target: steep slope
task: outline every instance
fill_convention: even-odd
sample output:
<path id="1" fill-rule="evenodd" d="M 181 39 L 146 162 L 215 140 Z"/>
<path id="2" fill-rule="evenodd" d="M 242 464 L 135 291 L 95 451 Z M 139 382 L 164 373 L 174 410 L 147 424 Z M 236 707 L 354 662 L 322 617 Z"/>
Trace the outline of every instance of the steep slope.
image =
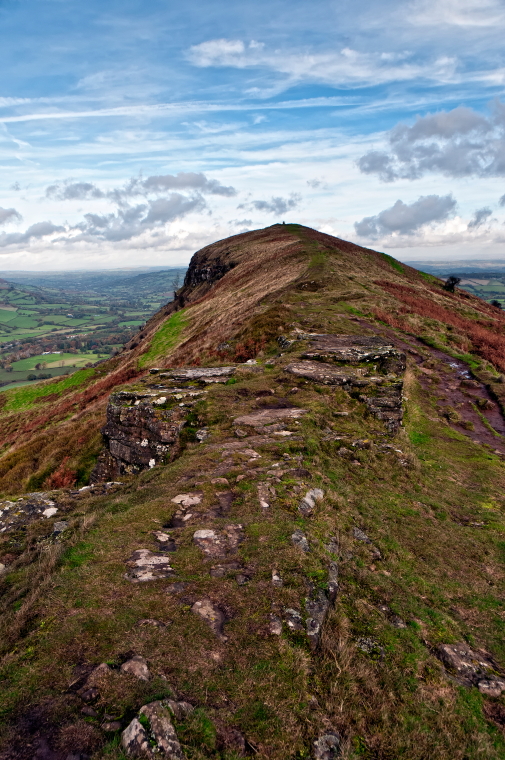
<path id="1" fill-rule="evenodd" d="M 72 388 L 43 383 L 34 397 L 9 393 L 1 417 L 10 447 L 0 460 L 5 494 L 20 492 L 29 476 L 39 493 L 0 503 L 1 543 L 2 760 L 37 758 L 122 758 L 133 755 L 178 758 L 363 758 L 453 759 L 505 758 L 505 651 L 503 641 L 504 422 L 501 410 L 504 319 L 499 311 L 463 292 L 446 293 L 439 282 L 385 256 L 297 225 L 279 225 L 216 243 L 195 254 L 176 301 L 152 319 L 118 359 L 93 369 Z M 80 466 L 93 476 L 94 486 L 73 490 L 73 471 Z"/>

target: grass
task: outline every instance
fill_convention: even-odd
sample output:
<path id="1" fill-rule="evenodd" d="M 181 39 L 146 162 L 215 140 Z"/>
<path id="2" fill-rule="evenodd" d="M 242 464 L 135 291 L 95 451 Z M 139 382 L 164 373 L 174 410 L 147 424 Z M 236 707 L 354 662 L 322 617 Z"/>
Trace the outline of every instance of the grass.
<path id="1" fill-rule="evenodd" d="M 500 669 L 505 667 L 502 597 L 505 469 L 500 459 L 453 428 L 433 420 L 433 398 L 420 387 L 413 372 L 406 373 L 406 425 L 391 442 L 402 454 L 380 449 L 389 440 L 382 422 L 366 415 L 363 404 L 341 388 L 315 387 L 285 374 L 283 365 L 297 356 L 296 349 L 276 359 L 265 373 L 262 364 L 237 370 L 234 383 L 210 386 L 194 413 L 210 431 L 210 445 L 188 443 L 181 458 L 126 482 L 119 493 L 79 500 L 68 512 L 75 525 L 55 543 L 47 522 L 18 536 L 1 538 L 17 556 L 15 568 L 1 579 L 6 603 L 2 667 L 4 716 L 20 720 L 34 704 L 50 705 L 54 715 L 63 693 L 66 704 L 55 732 L 82 720 L 80 703 L 68 691 L 76 665 L 109 662 L 115 665 L 94 705 L 99 717 L 88 721 L 98 731 L 104 714 L 120 715 L 124 726 L 152 695 L 171 692 L 197 706 L 191 718 L 176 726 L 187 760 L 236 760 L 231 732 L 238 731 L 247 739 L 246 752 L 264 760 L 309 759 L 314 738 L 331 727 L 343 736 L 343 759 L 500 760 L 505 756 L 505 739 L 497 723 L 485 716 L 489 700 L 448 678 L 435 654 L 439 643 L 467 641 L 492 653 Z M 265 299 L 254 314 L 249 309 L 245 284 L 234 269 L 237 286 L 175 314 L 161 326 L 141 360 L 144 367 L 162 357 L 171 362 L 186 324 L 216 331 L 202 339 L 215 346 L 223 339 L 219 318 L 229 323 L 238 308 L 244 316 L 239 327 L 274 341 L 279 328 L 348 333 L 366 330 L 349 316 L 326 308 L 326 296 L 344 273 L 330 270 L 331 253 L 317 265 L 325 288 L 301 293 L 293 287 Z M 225 457 L 214 446 L 228 439 L 234 441 L 232 419 L 260 405 L 268 392 L 309 411 L 293 430 L 301 440 L 254 442 L 260 457 L 253 465 L 237 452 Z M 170 557 L 178 579 L 187 585 L 182 595 L 169 593 L 172 579 L 132 585 L 125 578 L 127 558 L 139 547 L 158 549 L 153 533 L 168 522 L 177 508 L 171 499 L 178 493 L 199 489 L 204 494 L 200 510 L 183 528 L 171 530 L 178 548 Z M 329 559 L 339 562 L 338 599 L 327 619 L 318 651 L 311 653 L 304 633 L 284 631 L 280 638 L 269 633 L 269 617 L 291 607 L 304 612 L 309 583 L 324 589 Z M 209 563 L 193 542 L 194 529 L 204 526 L 220 530 L 236 522 L 244 526 L 244 539 L 233 558 L 248 572 L 248 582 L 239 586 L 232 571 L 222 578 L 211 577 Z M 225 644 L 190 610 L 194 601 L 209 596 L 226 614 Z M 268 511 L 259 507 L 257 489 L 274 463 L 308 470 L 309 475 L 271 480 L 275 491 Z M 145 656 L 154 679 L 147 685 L 119 675 L 116 665 L 132 653 Z M 309 519 L 299 517 L 300 494 L 316 486 L 326 494 Z M 116 739 L 103 740 L 92 759 L 124 760 Z M 225 516 L 211 517 L 223 489 L 232 492 L 233 503 Z M 311 551 L 305 555 L 292 545 L 290 536 L 297 527 L 307 535 Z M 292 280 L 298 282 L 307 274 L 313 250 L 308 248 L 303 267 Z M 211 483 L 218 468 L 229 480 L 229 487 Z M 364 529 L 371 543 L 354 539 L 353 527 Z M 273 568 L 283 577 L 282 589 L 270 583 Z M 369 449 L 354 448 L 352 443 L 367 438 L 373 442 Z M 202 351 L 198 332 L 187 351 Z M 333 536 L 339 549 L 331 555 L 325 547 Z M 39 567 L 51 547 L 53 562 Z M 394 614 L 405 622 L 404 629 L 393 626 Z M 164 628 L 139 623 L 156 618 Z M 351 250 L 348 266 L 358 255 Z M 331 440 L 328 430 L 343 440 Z M 83 525 L 91 513 L 95 522 Z"/>
<path id="2" fill-rule="evenodd" d="M 84 366 L 86 363 L 98 361 L 101 357 L 99 355 L 90 353 L 84 354 L 81 353 L 73 354 L 63 352 L 58 354 L 38 355 L 17 361 L 12 364 L 13 370 L 21 371 L 34 369 L 37 364 L 46 364 L 47 368 L 59 366 Z"/>
<path id="3" fill-rule="evenodd" d="M 147 351 L 141 355 L 138 361 L 139 367 L 143 368 L 166 356 L 177 344 L 180 340 L 182 333 L 188 322 L 185 308 L 173 314 L 162 324 L 153 337 L 150 345 Z"/>
<path id="4" fill-rule="evenodd" d="M 53 394 L 59 395 L 70 389 L 80 387 L 95 375 L 95 370 L 91 368 L 81 370 L 60 380 L 19 387 L 5 392 L 6 400 L 2 410 L 6 412 L 13 411 L 18 411 L 31 408 L 37 400 Z"/>

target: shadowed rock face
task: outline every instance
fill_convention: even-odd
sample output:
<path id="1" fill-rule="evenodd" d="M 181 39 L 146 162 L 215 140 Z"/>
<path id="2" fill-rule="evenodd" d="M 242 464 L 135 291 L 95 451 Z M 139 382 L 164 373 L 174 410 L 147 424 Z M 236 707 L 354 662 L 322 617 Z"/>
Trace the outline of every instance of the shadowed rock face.
<path id="1" fill-rule="evenodd" d="M 147 393 L 119 392 L 111 396 L 107 409 L 107 422 L 102 431 L 105 441 L 105 449 L 100 456 L 91 478 L 91 482 L 108 481 L 126 474 L 134 474 L 173 458 L 179 450 L 179 436 L 185 421 L 185 412 L 179 407 L 168 409 L 161 406 L 167 398 L 160 393 Z"/>

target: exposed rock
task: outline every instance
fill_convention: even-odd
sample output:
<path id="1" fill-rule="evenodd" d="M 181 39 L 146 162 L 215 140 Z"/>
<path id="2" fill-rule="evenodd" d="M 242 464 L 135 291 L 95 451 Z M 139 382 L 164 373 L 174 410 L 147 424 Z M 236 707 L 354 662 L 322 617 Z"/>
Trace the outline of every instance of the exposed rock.
<path id="1" fill-rule="evenodd" d="M 284 611 L 284 619 L 289 630 L 294 631 L 300 631 L 300 632 L 304 630 L 302 617 L 299 611 L 292 608 L 286 608 Z"/>
<path id="2" fill-rule="evenodd" d="M 329 732 L 320 736 L 313 744 L 314 749 L 313 760 L 336 760 L 341 754 L 341 740 L 339 734 L 335 732 Z"/>
<path id="3" fill-rule="evenodd" d="M 273 570 L 272 573 L 272 585 L 279 588 L 283 586 L 283 581 L 277 570 Z"/>
<path id="4" fill-rule="evenodd" d="M 495 696 L 494 692 L 502 693 L 505 689 L 505 680 L 496 674 L 496 667 L 489 655 L 470 648 L 465 642 L 455 644 L 443 644 L 438 647 L 437 654 L 440 659 L 449 670 L 455 673 L 459 680 L 466 685 L 477 685 L 482 693 Z"/>
<path id="5" fill-rule="evenodd" d="M 298 419 L 308 412 L 297 407 L 290 407 L 288 408 L 271 409 L 269 408 L 261 409 L 242 416 L 238 417 L 233 420 L 233 424 L 240 425 L 248 425 L 253 427 L 264 426 L 282 419 Z"/>
<path id="6" fill-rule="evenodd" d="M 353 535 L 355 539 L 368 543 L 371 543 L 369 538 L 367 534 L 359 528 L 354 526 L 353 531 Z"/>
<path id="7" fill-rule="evenodd" d="M 177 721 L 182 721 L 189 715 L 194 711 L 194 707 L 190 703 L 183 701 L 176 702 L 176 701 L 168 699 L 166 700 L 166 704 L 169 708 L 173 714 Z"/>
<path id="8" fill-rule="evenodd" d="M 306 361 L 294 361 L 286 367 L 285 371 L 297 377 L 302 377 L 322 385 L 331 385 L 347 387 L 356 386 L 366 387 L 371 381 L 363 377 L 364 370 L 360 368 L 353 369 L 332 367 L 324 362 Z M 380 382 L 378 377 L 375 382 Z"/>
<path id="9" fill-rule="evenodd" d="M 324 493 L 321 489 L 315 488 L 317 489 L 312 489 L 307 492 L 301 501 L 298 507 L 298 511 L 302 513 L 305 517 L 311 515 L 315 507 L 317 501 L 321 501 L 324 497 Z"/>
<path id="10" fill-rule="evenodd" d="M 201 492 L 194 493 L 180 494 L 172 498 L 171 501 L 176 504 L 179 504 L 185 507 L 193 506 L 201 503 L 203 496 Z"/>
<path id="11" fill-rule="evenodd" d="M 301 530 L 297 530 L 292 534 L 291 539 L 293 545 L 299 548 L 305 552 L 309 552 L 310 549 L 308 540 Z"/>
<path id="12" fill-rule="evenodd" d="M 323 590 L 312 588 L 310 594 L 305 601 L 307 614 L 306 627 L 307 634 L 312 650 L 316 649 L 319 643 L 321 630 L 328 611 L 330 602 L 327 596 Z"/>
<path id="13" fill-rule="evenodd" d="M 107 732 L 115 732 L 120 730 L 122 726 L 121 722 L 119 721 L 114 720 L 112 721 L 105 721 L 101 726 L 102 730 L 106 731 Z"/>
<path id="14" fill-rule="evenodd" d="M 196 440 L 200 442 L 200 443 L 204 443 L 208 438 L 209 437 L 209 433 L 208 429 L 204 428 L 202 428 L 197 430 L 195 434 Z"/>
<path id="15" fill-rule="evenodd" d="M 138 718 L 134 718 L 129 725 L 123 732 L 121 738 L 121 744 L 127 755 L 134 757 L 142 757 L 155 758 L 160 756 L 169 760 L 185 760 L 174 728 L 172 723 L 170 711 L 164 702 L 158 701 L 144 706 L 139 710 L 139 716 L 146 716 L 149 728 L 145 728 Z"/>
<path id="16" fill-rule="evenodd" d="M 271 634 L 280 636 L 282 633 L 282 621 L 280 617 L 271 613 L 270 618 L 269 629 Z"/>
<path id="17" fill-rule="evenodd" d="M 492 698 L 496 698 L 500 696 L 505 690 L 505 680 L 501 678 L 492 678 L 488 679 L 484 679 L 478 682 L 478 688 L 480 692 L 484 695 Z"/>
<path id="18" fill-rule="evenodd" d="M 269 486 L 265 483 L 260 483 L 257 488 L 260 507 L 267 510 L 270 506 L 270 499 Z"/>
<path id="19" fill-rule="evenodd" d="M 243 526 L 239 524 L 226 525 L 222 532 L 210 529 L 201 529 L 194 532 L 193 539 L 197 546 L 209 557 L 221 557 L 231 553 L 235 553 L 244 536 Z"/>
<path id="20" fill-rule="evenodd" d="M 168 533 L 161 531 L 154 531 L 153 534 L 159 543 L 159 550 L 165 552 L 171 552 L 176 551 L 176 546 L 175 542 Z"/>
<path id="21" fill-rule="evenodd" d="M 106 446 L 99 458 L 91 477 L 91 482 L 115 479 L 124 474 L 134 474 L 175 457 L 179 450 L 179 436 L 185 421 L 185 413 L 180 407 L 162 408 L 153 402 L 158 400 L 158 395 L 153 393 L 140 393 L 121 391 L 111 395 L 107 408 L 107 422 L 102 432 Z"/>
<path id="22" fill-rule="evenodd" d="M 379 371 L 386 373 L 400 373 L 405 371 L 406 365 L 406 357 L 404 353 L 399 351 L 391 344 L 385 344 L 383 338 L 372 336 L 344 335 L 318 335 L 312 342 L 309 350 L 302 354 L 302 358 L 313 359 L 324 362 L 340 362 L 348 364 L 373 363 L 378 367 Z"/>
<path id="23" fill-rule="evenodd" d="M 121 665 L 120 672 L 131 674 L 140 680 L 147 681 L 151 678 L 146 659 L 141 656 L 136 655 Z"/>
<path id="24" fill-rule="evenodd" d="M 218 638 L 224 642 L 228 640 L 226 636 L 223 633 L 223 628 L 225 621 L 225 617 L 222 611 L 208 598 L 204 598 L 204 599 L 196 601 L 191 608 L 194 613 L 199 615 L 207 624 Z"/>
<path id="25" fill-rule="evenodd" d="M 167 378 L 179 382 L 195 380 L 203 380 L 220 378 L 225 380 L 232 376 L 236 369 L 235 365 L 226 367 L 204 367 L 198 368 L 194 367 L 186 368 L 181 368 L 170 370 L 164 370 L 160 373 L 160 377 Z"/>
<path id="26" fill-rule="evenodd" d="M 139 549 L 132 554 L 126 564 L 132 569 L 124 576 L 130 581 L 134 583 L 144 582 L 171 577 L 174 575 L 174 570 L 170 565 L 170 561 L 165 554 L 158 552 L 153 552 L 147 549 Z"/>
<path id="27" fill-rule="evenodd" d="M 58 521 L 53 524 L 53 533 L 54 535 L 58 535 L 65 531 L 68 527 L 69 523 L 66 521 Z"/>

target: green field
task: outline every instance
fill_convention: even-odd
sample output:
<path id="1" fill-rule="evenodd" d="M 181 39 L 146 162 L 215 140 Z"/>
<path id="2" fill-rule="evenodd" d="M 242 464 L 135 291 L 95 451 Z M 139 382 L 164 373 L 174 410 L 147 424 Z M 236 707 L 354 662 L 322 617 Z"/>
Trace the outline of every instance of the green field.
<path id="1" fill-rule="evenodd" d="M 65 353 L 58 354 L 55 353 L 47 355 L 38 355 L 17 361 L 12 364 L 13 370 L 22 371 L 33 370 L 37 364 L 41 365 L 45 364 L 47 369 L 60 366 L 70 366 L 82 367 L 89 363 L 94 363 L 108 356 L 107 354 L 98 355 L 91 353 L 81 353 L 77 354 Z"/>

